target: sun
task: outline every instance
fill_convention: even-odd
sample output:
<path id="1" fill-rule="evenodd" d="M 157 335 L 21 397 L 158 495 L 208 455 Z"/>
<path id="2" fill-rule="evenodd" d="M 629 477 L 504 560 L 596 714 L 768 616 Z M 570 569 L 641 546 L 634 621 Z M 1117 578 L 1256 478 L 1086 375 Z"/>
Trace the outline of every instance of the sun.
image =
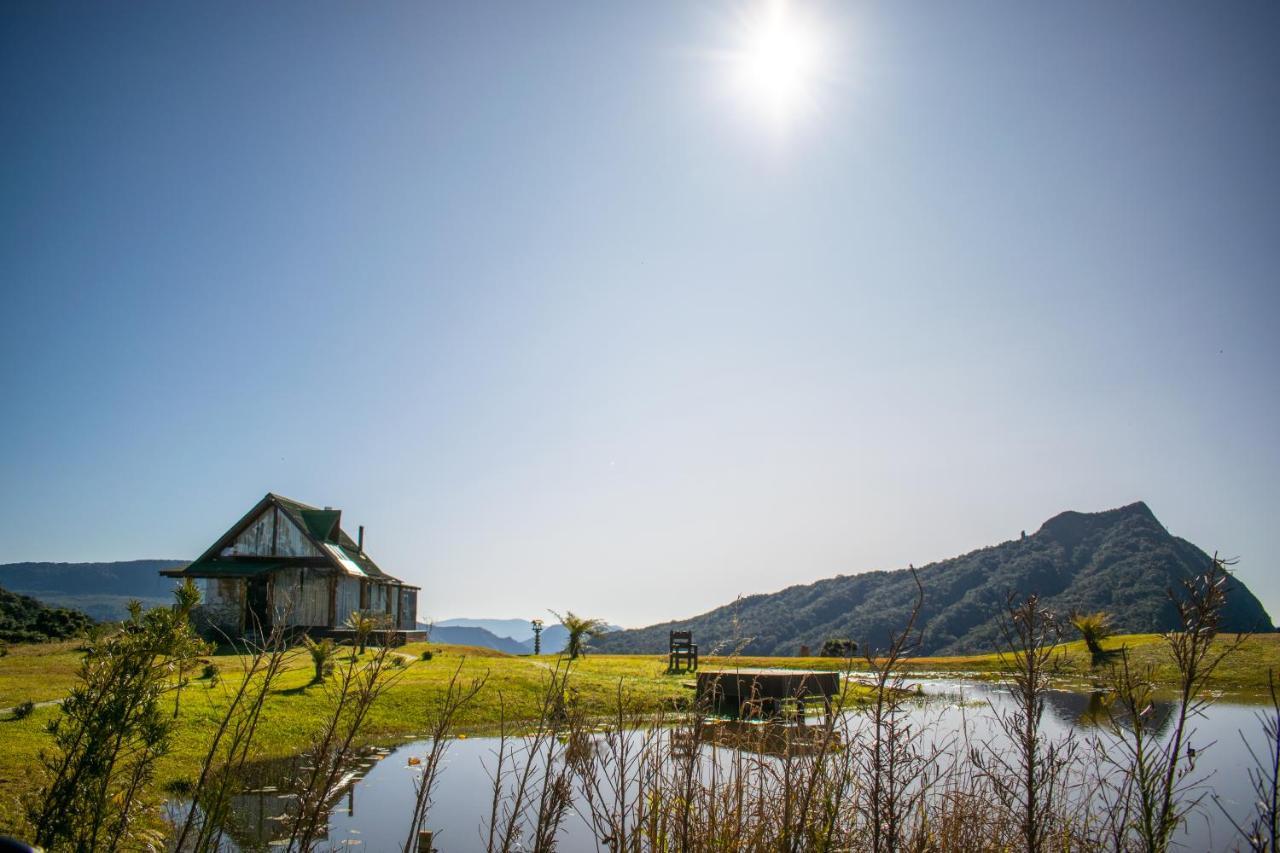
<path id="1" fill-rule="evenodd" d="M 785 125 L 813 109 L 823 56 L 823 45 L 816 22 L 803 16 L 795 5 L 787 0 L 765 0 L 739 22 L 737 44 L 729 57 L 734 87 L 747 106 L 771 122 Z"/>

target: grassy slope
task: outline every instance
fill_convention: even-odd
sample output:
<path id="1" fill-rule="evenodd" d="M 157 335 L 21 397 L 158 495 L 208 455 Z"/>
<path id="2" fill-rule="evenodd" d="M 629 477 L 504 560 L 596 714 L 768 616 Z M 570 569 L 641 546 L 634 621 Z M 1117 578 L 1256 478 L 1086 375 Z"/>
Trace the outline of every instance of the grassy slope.
<path id="1" fill-rule="evenodd" d="M 459 717 L 460 729 L 477 732 L 492 728 L 505 715 L 509 721 L 537 716 L 538 704 L 555 657 L 512 657 L 488 649 L 414 644 L 400 650 L 416 658 L 428 647 L 438 651 L 432 661 L 415 660 L 372 712 L 366 738 L 373 743 L 422 734 L 432 704 L 460 663 L 465 677 L 489 676 L 482 698 Z M 572 685 L 589 711 L 606 714 L 620 682 L 637 709 L 656 710 L 690 693 L 681 685 L 688 675 L 666 675 L 662 656 L 589 656 L 574 663 Z M 309 686 L 311 667 L 305 654 L 297 653 L 264 712 L 259 743 L 262 756 L 289 755 L 303 747 L 323 718 L 327 705 L 323 686 Z M 182 718 L 173 749 L 158 770 L 162 783 L 193 775 L 233 684 L 240 660 L 232 654 L 216 657 L 223 674 L 217 686 L 195 679 L 182 694 Z M 39 702 L 60 697 L 73 685 L 79 660 L 75 642 L 14 647 L 0 661 L 0 708 L 28 699 Z M 43 726 L 58 713 L 55 707 L 43 707 L 23 721 L 0 721 L 0 832 L 19 827 L 18 798 L 30 785 L 39 750 L 49 742 Z M 1267 668 L 1280 668 L 1280 634 L 1251 637 L 1242 650 L 1227 663 L 1217 687 L 1234 696 L 1257 697 L 1265 689 Z M 919 658 L 908 661 L 907 670 L 957 672 L 995 678 L 1002 667 L 999 654 L 947 658 Z M 1136 635 L 1109 640 L 1111 649 L 1127 643 L 1136 662 L 1154 664 L 1158 681 L 1171 676 L 1169 661 L 1158 635 Z M 707 658 L 705 666 L 781 666 L 797 668 L 842 668 L 844 661 L 831 658 Z M 1088 656 L 1081 642 L 1062 646 L 1070 669 L 1078 676 L 1088 676 Z"/>
<path id="2" fill-rule="evenodd" d="M 437 653 L 432 661 L 416 660 L 405 667 L 403 677 L 374 707 L 365 733 L 369 742 L 382 742 L 423 733 L 433 698 L 439 696 L 459 663 L 465 678 L 489 675 L 482 701 L 472 705 L 459 716 L 460 730 L 480 731 L 493 728 L 505 716 L 510 720 L 535 718 L 555 657 L 514 657 L 481 648 L 430 645 Z M 681 677 L 664 675 L 664 662 L 656 657 L 642 658 L 587 658 L 575 663 L 572 682 L 585 706 L 594 713 L 605 714 L 620 682 L 639 707 L 655 710 L 674 698 L 687 696 Z M 264 710 L 258 743 L 262 757 L 291 755 L 304 747 L 321 722 L 328 706 L 324 687 L 309 685 L 312 672 L 309 657 L 297 652 Z M 226 654 L 215 658 L 223 673 L 217 686 L 195 679 L 181 694 L 182 713 L 173 748 L 158 770 L 161 783 L 193 775 L 233 686 L 238 683 L 239 657 Z M 9 655 L 0 659 L 0 707 L 8 707 L 26 699 L 41 701 L 63 696 L 74 682 L 80 657 L 72 643 L 11 647 Z M 58 713 L 57 707 L 42 707 L 25 720 L 0 720 L 0 833 L 19 827 L 19 797 L 30 785 L 39 750 L 49 742 L 44 725 Z M 412 643 L 399 651 L 417 658 L 429 645 Z"/>

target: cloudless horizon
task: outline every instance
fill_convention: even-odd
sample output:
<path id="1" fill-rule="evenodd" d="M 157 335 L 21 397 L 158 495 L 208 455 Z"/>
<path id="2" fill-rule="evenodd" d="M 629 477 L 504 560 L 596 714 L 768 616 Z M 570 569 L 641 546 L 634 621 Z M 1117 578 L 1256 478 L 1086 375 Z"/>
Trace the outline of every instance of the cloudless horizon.
<path id="1" fill-rule="evenodd" d="M 752 3 L 536 4 L 165 4 L 13 3 L 0 8 L 0 269 L 6 320 L 0 351 L 0 562 L 194 558 L 267 491 L 342 509 L 345 528 L 365 524 L 368 551 L 386 571 L 422 587 L 418 611 L 426 617 L 531 618 L 564 608 L 630 627 L 696 614 L 744 595 L 859 571 L 917 566 L 1013 538 L 1063 510 L 1100 511 L 1143 499 L 1171 533 L 1240 560 L 1235 572 L 1280 619 L 1280 50 L 1280 4 L 919 5 L 756 2 Z M 761 15 L 790 15 L 795 29 L 760 36 Z"/>

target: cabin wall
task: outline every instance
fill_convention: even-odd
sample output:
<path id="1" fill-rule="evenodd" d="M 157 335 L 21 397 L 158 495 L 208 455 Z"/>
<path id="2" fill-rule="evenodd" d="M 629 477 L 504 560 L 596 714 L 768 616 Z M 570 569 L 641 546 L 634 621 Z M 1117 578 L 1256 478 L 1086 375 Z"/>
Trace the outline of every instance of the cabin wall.
<path id="1" fill-rule="evenodd" d="M 403 588 L 399 588 L 398 628 L 406 630 L 416 630 L 417 594 L 417 590 Z"/>
<path id="2" fill-rule="evenodd" d="M 239 578 L 203 578 L 196 580 L 201 592 L 201 604 L 194 609 L 192 619 L 198 631 L 205 634 L 238 636 L 241 630 L 244 606 L 245 586 L 244 580 Z"/>
<path id="3" fill-rule="evenodd" d="M 319 550 L 314 547 L 306 536 L 298 526 L 284 514 L 277 509 L 275 513 L 278 519 L 275 556 L 302 557 L 309 557 L 320 556 Z"/>
<path id="4" fill-rule="evenodd" d="M 361 609 L 361 597 L 360 592 L 361 580 L 355 577 L 347 576 L 337 576 L 337 588 L 335 596 L 335 627 L 343 626 L 351 613 Z"/>
<path id="5" fill-rule="evenodd" d="M 391 602 L 390 587 L 384 584 L 370 584 L 370 588 L 369 601 L 367 609 L 368 611 L 379 614 L 385 614 L 389 613 L 389 605 Z"/>
<path id="6" fill-rule="evenodd" d="M 221 550 L 220 556 L 286 556 L 290 557 L 319 556 L 318 550 L 313 546 L 299 527 L 276 507 L 272 506 L 265 510 L 227 546 Z"/>
<path id="7" fill-rule="evenodd" d="M 329 595 L 331 575 L 303 568 L 280 571 L 274 576 L 273 605 L 277 621 L 290 626 L 329 626 Z"/>

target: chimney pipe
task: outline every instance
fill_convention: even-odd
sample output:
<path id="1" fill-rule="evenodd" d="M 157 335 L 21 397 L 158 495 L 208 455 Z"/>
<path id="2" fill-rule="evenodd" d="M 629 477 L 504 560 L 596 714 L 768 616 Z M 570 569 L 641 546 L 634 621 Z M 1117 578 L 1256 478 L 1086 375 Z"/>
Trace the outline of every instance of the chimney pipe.
<path id="1" fill-rule="evenodd" d="M 360 525 L 358 528 L 358 551 L 361 556 L 364 552 L 363 548 L 364 536 L 364 526 Z"/>

